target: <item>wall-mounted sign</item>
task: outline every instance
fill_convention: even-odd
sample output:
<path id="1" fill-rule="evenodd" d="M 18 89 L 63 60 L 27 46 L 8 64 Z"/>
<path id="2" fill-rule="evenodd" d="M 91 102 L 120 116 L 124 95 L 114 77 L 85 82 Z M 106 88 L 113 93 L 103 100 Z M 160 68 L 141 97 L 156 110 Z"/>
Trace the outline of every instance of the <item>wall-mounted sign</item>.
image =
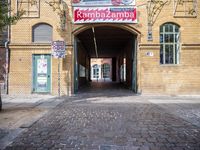
<path id="1" fill-rule="evenodd" d="M 137 23 L 136 7 L 123 7 L 117 6 L 119 7 L 74 7 L 74 21 L 75 25 L 77 23 Z"/>
<path id="2" fill-rule="evenodd" d="M 52 49 L 52 56 L 56 58 L 65 58 L 66 51 L 65 46 L 65 42 L 63 41 L 53 41 L 51 45 Z"/>
<path id="3" fill-rule="evenodd" d="M 92 6 L 90 5 L 95 6 L 100 6 L 98 5 L 103 6 L 108 6 L 112 5 L 116 6 L 121 5 L 121 6 L 126 5 L 135 5 L 135 0 L 73 0 L 72 2 L 73 6 Z"/>

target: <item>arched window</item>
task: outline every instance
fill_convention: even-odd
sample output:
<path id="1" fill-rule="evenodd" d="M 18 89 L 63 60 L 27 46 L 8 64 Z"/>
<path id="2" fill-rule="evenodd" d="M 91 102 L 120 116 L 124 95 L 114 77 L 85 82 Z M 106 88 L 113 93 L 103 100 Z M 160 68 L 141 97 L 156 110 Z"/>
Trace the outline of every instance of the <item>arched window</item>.
<path id="1" fill-rule="evenodd" d="M 92 70 L 93 68 L 92 73 L 93 73 L 92 76 L 94 78 L 99 78 L 99 66 L 96 64 L 92 66 Z"/>
<path id="2" fill-rule="evenodd" d="M 44 23 L 42 23 L 35 25 L 34 27 L 33 25 L 32 34 L 33 32 L 32 37 L 33 35 L 32 40 L 33 42 L 44 43 L 48 43 L 52 41 L 52 36 L 53 30 L 52 26 L 49 25 Z"/>
<path id="3" fill-rule="evenodd" d="M 180 35 L 179 26 L 175 25 L 177 24 L 170 23 L 166 23 L 160 27 L 160 60 L 160 64 L 178 64 L 179 62 L 179 58 L 180 44 Z"/>
<path id="4" fill-rule="evenodd" d="M 109 78 L 110 76 L 110 65 L 108 64 L 103 64 L 102 67 L 103 78 Z"/>

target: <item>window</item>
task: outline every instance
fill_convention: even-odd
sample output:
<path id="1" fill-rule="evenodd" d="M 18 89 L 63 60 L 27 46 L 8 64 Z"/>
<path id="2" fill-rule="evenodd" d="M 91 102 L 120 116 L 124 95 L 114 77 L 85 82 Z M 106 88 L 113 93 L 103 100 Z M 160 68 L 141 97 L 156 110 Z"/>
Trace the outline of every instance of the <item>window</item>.
<path id="1" fill-rule="evenodd" d="M 99 78 L 99 66 L 96 64 L 92 66 L 93 72 L 93 78 Z"/>
<path id="2" fill-rule="evenodd" d="M 39 6 L 40 0 L 17 0 L 17 10 L 18 12 L 22 10 L 25 11 L 25 15 L 24 13 L 23 17 L 39 17 Z"/>
<path id="3" fill-rule="evenodd" d="M 160 64 L 178 64 L 179 62 L 179 49 L 180 51 L 179 42 L 180 34 L 179 27 L 177 25 L 170 23 L 166 23 L 160 27 L 160 60 Z"/>
<path id="4" fill-rule="evenodd" d="M 126 58 L 123 58 L 123 64 L 121 64 L 120 69 L 120 78 L 121 82 L 125 82 L 126 80 Z"/>
<path id="5" fill-rule="evenodd" d="M 41 24 L 38 24 L 34 26 L 33 27 L 33 34 L 32 41 L 35 42 L 44 43 L 48 43 L 52 41 L 52 33 L 53 31 L 52 26 L 49 25 L 44 23 L 39 23 Z"/>
<path id="6" fill-rule="evenodd" d="M 103 78 L 109 78 L 110 76 L 110 65 L 108 64 L 103 64 L 102 66 Z"/>
<path id="7" fill-rule="evenodd" d="M 174 13 L 173 11 L 174 17 L 196 17 L 197 15 L 197 11 L 198 5 L 197 0 L 174 0 Z"/>

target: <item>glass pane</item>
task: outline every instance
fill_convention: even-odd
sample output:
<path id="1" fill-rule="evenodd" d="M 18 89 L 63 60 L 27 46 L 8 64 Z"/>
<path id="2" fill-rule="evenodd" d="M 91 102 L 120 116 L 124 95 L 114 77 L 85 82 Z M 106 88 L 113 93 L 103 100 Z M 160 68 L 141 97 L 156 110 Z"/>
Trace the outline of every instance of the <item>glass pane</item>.
<path id="1" fill-rule="evenodd" d="M 169 32 L 174 32 L 173 29 L 173 25 L 171 24 L 169 24 Z"/>
<path id="2" fill-rule="evenodd" d="M 175 27 L 175 32 L 179 32 L 179 28 L 176 24 Z"/>
<path id="3" fill-rule="evenodd" d="M 169 59 L 170 54 L 169 53 L 169 45 L 165 45 L 165 64 L 169 64 L 170 60 Z"/>
<path id="4" fill-rule="evenodd" d="M 164 26 L 161 26 L 160 28 L 160 32 L 164 32 L 163 31 Z"/>
<path id="5" fill-rule="evenodd" d="M 168 32 L 169 30 L 168 24 L 166 24 L 165 27 L 165 32 Z"/>
<path id="6" fill-rule="evenodd" d="M 179 63 L 178 62 L 177 59 L 178 61 L 178 46 L 177 45 L 179 44 L 175 44 L 175 64 Z"/>
<path id="7" fill-rule="evenodd" d="M 172 64 L 173 64 L 174 51 L 173 50 L 173 45 L 170 45 L 169 48 L 169 63 Z"/>
<path id="8" fill-rule="evenodd" d="M 175 42 L 178 43 L 179 41 L 179 34 L 175 34 Z"/>
<path id="9" fill-rule="evenodd" d="M 174 41 L 174 34 L 165 34 L 165 38 L 164 42 L 167 43 L 173 43 Z"/>
<path id="10" fill-rule="evenodd" d="M 165 43 L 169 43 L 169 35 L 167 34 L 165 34 L 165 38 L 164 41 Z"/>
<path id="11" fill-rule="evenodd" d="M 161 45 L 160 50 L 160 64 L 163 64 L 163 45 Z"/>
<path id="12" fill-rule="evenodd" d="M 160 34 L 160 43 L 161 43 L 165 42 L 163 40 L 163 34 Z"/>
<path id="13" fill-rule="evenodd" d="M 174 34 L 169 34 L 169 41 L 170 43 L 174 43 Z"/>

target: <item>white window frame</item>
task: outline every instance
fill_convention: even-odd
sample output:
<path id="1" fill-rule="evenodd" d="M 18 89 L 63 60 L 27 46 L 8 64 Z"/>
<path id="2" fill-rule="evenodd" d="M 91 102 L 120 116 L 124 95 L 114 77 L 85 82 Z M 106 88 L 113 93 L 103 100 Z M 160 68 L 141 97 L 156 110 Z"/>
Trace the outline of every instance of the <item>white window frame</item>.
<path id="1" fill-rule="evenodd" d="M 160 63 L 161 65 L 170 64 L 175 65 L 180 63 L 179 58 L 180 60 L 180 27 L 177 25 L 173 23 L 167 23 L 163 24 L 160 28 Z M 165 37 L 170 37 L 170 35 L 173 35 L 173 42 L 167 42 L 165 41 Z M 166 32 L 166 30 L 165 30 L 167 26 L 169 26 L 170 24 L 173 28 L 173 31 L 171 32 Z M 167 60 L 167 57 L 166 59 L 167 54 L 166 53 L 167 49 L 166 49 L 167 47 L 167 45 L 169 49 L 168 50 L 169 55 Z M 173 59 L 171 63 L 170 58 L 170 52 L 172 52 L 172 59 Z M 178 31 L 175 30 L 176 26 L 178 29 Z M 161 33 L 161 29 L 162 27 L 162 31 Z M 161 39 L 162 37 L 162 41 Z"/>

